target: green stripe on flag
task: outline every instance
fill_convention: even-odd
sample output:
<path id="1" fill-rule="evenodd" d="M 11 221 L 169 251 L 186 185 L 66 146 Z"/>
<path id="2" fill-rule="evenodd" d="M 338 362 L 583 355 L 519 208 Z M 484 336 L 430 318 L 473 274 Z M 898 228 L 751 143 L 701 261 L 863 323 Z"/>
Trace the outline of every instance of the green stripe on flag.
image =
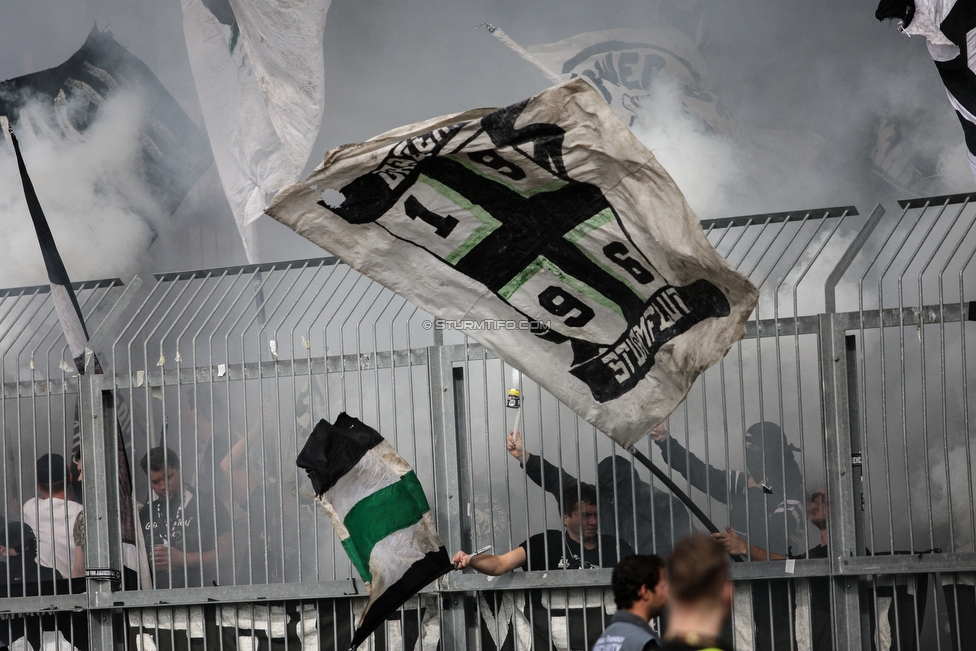
<path id="1" fill-rule="evenodd" d="M 379 490 L 360 500 L 349 512 L 342 522 L 349 531 L 349 537 L 341 542 L 345 550 L 364 581 L 372 582 L 372 576 L 369 570 L 369 560 L 372 550 L 376 543 L 393 533 L 417 523 L 430 508 L 422 487 L 413 470 L 405 474 L 395 483 Z"/>
<path id="2" fill-rule="evenodd" d="M 602 269 L 625 285 L 635 294 L 643 300 L 645 296 L 636 289 L 629 279 L 593 255 L 590 251 L 578 243 L 588 234 L 615 220 L 615 216 L 612 209 L 606 208 L 562 236 L 577 246 L 581 252 Z"/>

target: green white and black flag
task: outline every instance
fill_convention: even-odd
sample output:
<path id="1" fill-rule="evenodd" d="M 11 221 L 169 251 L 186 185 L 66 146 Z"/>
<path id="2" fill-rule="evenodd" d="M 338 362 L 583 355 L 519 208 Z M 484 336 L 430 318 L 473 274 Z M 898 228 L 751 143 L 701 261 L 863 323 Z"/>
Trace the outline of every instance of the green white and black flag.
<path id="1" fill-rule="evenodd" d="M 740 337 L 759 296 L 756 288 L 714 250 L 678 187 L 652 154 L 614 114 L 601 95 L 580 78 L 507 108 L 474 110 L 403 127 L 362 143 L 336 148 L 307 180 L 282 189 L 267 211 L 273 217 L 339 257 L 346 264 L 400 294 L 439 319 L 453 322 L 512 366 L 534 379 L 570 408 L 624 446 L 632 445 L 677 408 L 701 372 L 721 359 Z"/>
<path id="2" fill-rule="evenodd" d="M 380 434 L 357 419 L 342 412 L 333 425 L 324 420 L 318 423 L 296 460 L 297 465 L 307 471 L 318 500 L 325 509 L 349 558 L 367 585 L 369 600 L 351 642 L 352 649 L 358 647 L 388 616 L 426 585 L 452 569 L 453 565 L 435 528 L 424 490 L 412 468 Z"/>

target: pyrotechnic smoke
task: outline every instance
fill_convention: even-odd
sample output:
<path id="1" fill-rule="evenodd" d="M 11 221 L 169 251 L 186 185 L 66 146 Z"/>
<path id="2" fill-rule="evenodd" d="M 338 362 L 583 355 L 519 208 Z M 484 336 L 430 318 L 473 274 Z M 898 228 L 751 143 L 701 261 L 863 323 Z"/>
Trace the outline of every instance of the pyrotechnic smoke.
<path id="1" fill-rule="evenodd" d="M 105 101 L 94 122 L 84 133 L 61 137 L 48 133 L 34 135 L 26 126 L 12 125 L 22 144 L 25 161 L 70 276 L 79 280 L 130 275 L 164 223 L 165 211 L 140 175 L 140 134 L 145 113 L 141 98 L 129 93 L 119 93 Z M 0 285 L 6 287 L 47 283 L 47 277 L 31 222 L 12 149 L 4 143 L 0 148 L 0 228 L 6 234 L 0 242 Z M 53 116 L 46 116 L 50 102 L 34 101 L 26 105 L 29 111 L 53 121 Z"/>

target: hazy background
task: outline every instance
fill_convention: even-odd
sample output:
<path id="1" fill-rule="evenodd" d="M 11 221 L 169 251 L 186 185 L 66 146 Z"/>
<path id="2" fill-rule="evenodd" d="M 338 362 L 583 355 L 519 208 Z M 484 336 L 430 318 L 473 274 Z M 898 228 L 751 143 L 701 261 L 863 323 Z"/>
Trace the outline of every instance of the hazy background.
<path id="1" fill-rule="evenodd" d="M 695 131 L 662 100 L 653 123 L 636 131 L 672 174 L 701 218 L 854 204 L 865 214 L 879 201 L 895 211 L 894 199 L 907 198 L 870 170 L 869 158 L 883 115 L 897 121 L 917 163 L 941 175 L 933 193 L 968 192 L 975 188 L 965 157 L 962 133 L 923 41 L 900 34 L 893 25 L 874 20 L 876 2 L 824 0 L 814 3 L 704 0 L 698 3 L 706 12 L 701 50 L 711 74 L 709 89 L 718 94 L 748 128 L 790 132 L 770 143 L 781 150 L 776 157 Z M 365 139 L 388 129 L 430 117 L 476 107 L 509 105 L 548 86 L 544 76 L 476 25 L 495 23 L 522 45 L 553 42 L 585 31 L 654 25 L 659 18 L 656 1 L 502 0 L 333 0 L 325 32 L 326 106 L 324 123 L 305 173 L 312 171 L 330 147 Z M 94 24 L 112 31 L 117 41 L 147 64 L 193 120 L 203 126 L 183 39 L 181 6 L 174 0 L 0 0 L 0 80 L 59 65 L 80 47 Z M 155 240 L 145 252 L 146 233 L 119 218 L 118 226 L 93 203 L 91 220 L 103 223 L 111 238 L 83 224 L 63 225 L 61 249 L 72 280 L 244 263 L 244 251 L 214 168 L 210 168 L 174 216 L 158 226 Z M 45 282 L 29 223 L 3 207 L 19 201 L 16 178 L 0 179 L 0 288 Z M 72 203 L 69 179 L 91 165 L 82 151 L 72 156 L 30 166 L 56 238 L 60 238 L 56 202 Z M 324 256 L 324 252 L 269 218 L 261 218 L 262 261 Z M 793 146 L 797 133 L 823 141 L 819 152 Z M 0 172 L 8 178 L 13 168 L 0 162 Z"/>

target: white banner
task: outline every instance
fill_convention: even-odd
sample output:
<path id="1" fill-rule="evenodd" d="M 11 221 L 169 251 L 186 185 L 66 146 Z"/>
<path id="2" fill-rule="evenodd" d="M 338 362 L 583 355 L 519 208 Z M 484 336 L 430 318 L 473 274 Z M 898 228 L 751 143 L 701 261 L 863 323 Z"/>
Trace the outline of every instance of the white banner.
<path id="1" fill-rule="evenodd" d="M 332 0 L 183 0 L 184 30 L 191 67 L 221 182 L 240 230 L 249 262 L 257 262 L 257 249 L 251 233 L 251 223 L 262 214 L 269 196 L 283 185 L 299 179 L 319 130 L 324 109 L 324 62 L 322 44 L 326 14 Z"/>
<path id="2" fill-rule="evenodd" d="M 721 359 L 741 334 L 757 299 L 757 290 L 715 252 L 673 180 L 588 83 L 575 79 L 508 108 L 475 110 L 397 129 L 363 143 L 333 149 L 309 180 L 283 189 L 268 208 L 268 213 L 366 275 L 397 292 L 440 319 L 465 322 L 466 332 L 542 385 L 581 416 L 625 446 L 635 442 L 677 407 L 700 372 Z"/>
<path id="3" fill-rule="evenodd" d="M 741 135 L 741 126 L 720 99 L 708 89 L 709 83 L 706 65 L 693 40 L 677 28 L 666 26 L 644 29 L 620 29 L 582 33 L 554 43 L 531 45 L 524 48 L 525 58 L 548 75 L 565 81 L 580 76 L 593 84 L 627 126 L 634 126 L 641 119 L 641 107 L 655 90 L 655 84 L 664 84 L 673 87 L 686 111 L 702 120 L 705 129 L 717 134 L 735 138 Z"/>

